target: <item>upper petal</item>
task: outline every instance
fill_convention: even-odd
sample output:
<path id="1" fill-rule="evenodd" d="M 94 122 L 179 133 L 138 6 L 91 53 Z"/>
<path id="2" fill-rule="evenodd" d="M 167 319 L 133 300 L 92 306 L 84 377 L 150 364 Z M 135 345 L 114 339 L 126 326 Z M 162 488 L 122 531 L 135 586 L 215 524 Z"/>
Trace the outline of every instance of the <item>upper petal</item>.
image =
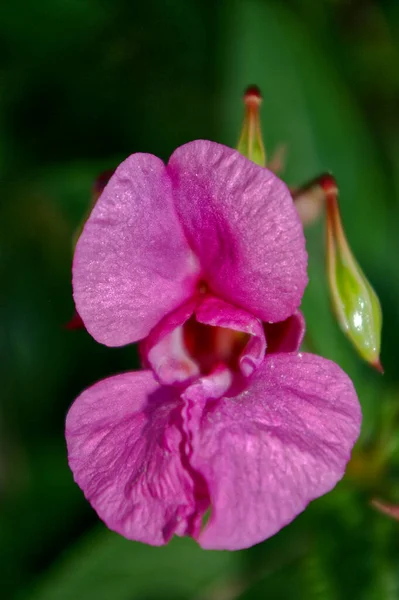
<path id="1" fill-rule="evenodd" d="M 243 307 L 265 321 L 280 321 L 292 314 L 299 305 L 307 282 L 306 268 L 307 262 L 303 230 L 288 189 L 271 171 L 256 165 L 234 150 L 213 142 L 198 140 L 178 148 L 170 158 L 167 168 L 173 182 L 175 206 L 191 246 L 199 258 L 207 282 L 214 294 Z"/>
<path id="2" fill-rule="evenodd" d="M 189 248 L 173 206 L 170 179 L 161 160 L 150 154 L 134 154 L 125 160 L 116 170 L 93 209 L 76 246 L 73 267 L 73 284 L 76 307 L 89 333 L 99 342 L 112 346 L 119 346 L 142 339 L 164 315 L 175 308 L 190 296 L 196 281 L 197 266 L 192 252 Z"/>
<path id="3" fill-rule="evenodd" d="M 343 475 L 352 448 L 359 434 L 361 415 L 356 393 L 350 380 L 336 364 L 316 356 L 304 354 L 277 354 L 268 356 L 249 381 L 249 386 L 236 397 L 225 397 L 215 402 L 206 402 L 205 396 L 200 410 L 201 389 L 195 384 L 184 393 L 186 401 L 193 404 L 190 421 L 185 425 L 192 434 L 191 466 L 202 475 L 207 483 L 212 508 L 211 517 L 197 541 L 205 548 L 234 550 L 251 546 L 274 534 L 302 511 L 311 500 L 329 491 Z"/>
<path id="4" fill-rule="evenodd" d="M 155 545 L 161 545 L 167 542 L 174 533 L 183 534 L 190 530 L 191 516 L 196 514 L 193 487 L 193 479 L 181 463 L 181 449 L 184 442 L 179 424 L 181 404 L 171 388 L 162 388 L 154 379 L 150 371 L 136 373 L 126 373 L 101 381 L 81 394 L 72 406 L 67 416 L 66 433 L 70 465 L 76 481 L 84 492 L 86 497 L 109 528 L 129 538 Z"/>

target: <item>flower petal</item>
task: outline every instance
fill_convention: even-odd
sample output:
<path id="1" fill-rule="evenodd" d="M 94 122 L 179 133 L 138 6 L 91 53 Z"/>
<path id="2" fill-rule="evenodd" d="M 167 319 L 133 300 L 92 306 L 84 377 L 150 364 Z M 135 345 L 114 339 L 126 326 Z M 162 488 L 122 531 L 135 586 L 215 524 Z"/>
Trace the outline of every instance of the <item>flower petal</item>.
<path id="1" fill-rule="evenodd" d="M 264 321 L 281 321 L 291 315 L 299 305 L 307 282 L 306 268 L 307 260 L 302 226 L 288 189 L 271 171 L 256 165 L 234 150 L 213 142 L 198 140 L 178 148 L 170 158 L 167 168 L 173 182 L 175 205 L 190 244 L 200 261 L 206 281 L 214 294 L 244 308 Z"/>
<path id="2" fill-rule="evenodd" d="M 75 480 L 84 492 L 86 497 L 109 528 L 129 538 L 155 545 L 161 545 L 167 542 L 174 533 L 181 535 L 189 531 L 192 519 L 196 514 L 193 487 L 193 479 L 182 464 L 181 449 L 184 443 L 179 422 L 182 405 L 172 389 L 159 386 L 149 371 L 135 373 L 126 373 L 101 381 L 81 394 L 69 411 L 66 423 L 66 434 L 70 464 Z"/>
<path id="3" fill-rule="evenodd" d="M 76 246 L 73 267 L 73 284 L 76 307 L 88 331 L 97 341 L 112 346 L 119 346 L 142 339 L 162 317 L 190 297 L 197 279 L 196 261 L 188 246 L 173 206 L 170 179 L 161 160 L 149 154 L 133 154 L 118 167 L 93 209 Z"/>
<path id="4" fill-rule="evenodd" d="M 197 540 L 203 548 L 234 550 L 251 546 L 273 535 L 302 511 L 311 500 L 331 490 L 343 475 L 352 448 L 359 434 L 361 415 L 356 393 L 350 380 L 336 364 L 316 356 L 307 354 L 281 354 L 269 355 L 249 381 L 249 387 L 234 397 L 226 397 L 208 403 L 198 384 L 193 384 L 184 394 L 185 399 L 191 406 L 189 422 L 184 425 L 191 434 L 192 453 L 189 462 L 207 481 L 211 504 L 211 517 Z"/>
<path id="5" fill-rule="evenodd" d="M 268 354 L 280 352 L 297 352 L 301 346 L 305 333 L 306 326 L 302 311 L 298 310 L 286 320 L 276 323 L 263 323 L 266 338 Z"/>

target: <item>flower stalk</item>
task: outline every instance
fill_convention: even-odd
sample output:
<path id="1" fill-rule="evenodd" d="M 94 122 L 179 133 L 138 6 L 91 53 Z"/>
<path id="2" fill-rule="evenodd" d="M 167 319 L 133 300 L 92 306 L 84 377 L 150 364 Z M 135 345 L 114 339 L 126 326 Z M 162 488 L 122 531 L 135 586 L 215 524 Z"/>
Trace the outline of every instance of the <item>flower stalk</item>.
<path id="1" fill-rule="evenodd" d="M 395 520 L 399 521 L 399 505 L 392 504 L 374 497 L 371 501 L 371 505 L 380 512 L 390 517 Z"/>

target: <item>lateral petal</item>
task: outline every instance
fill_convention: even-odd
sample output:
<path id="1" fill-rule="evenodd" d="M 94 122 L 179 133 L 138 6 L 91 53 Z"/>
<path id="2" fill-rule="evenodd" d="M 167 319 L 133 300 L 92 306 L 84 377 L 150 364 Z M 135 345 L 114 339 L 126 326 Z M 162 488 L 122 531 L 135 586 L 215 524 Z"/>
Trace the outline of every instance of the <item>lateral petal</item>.
<path id="1" fill-rule="evenodd" d="M 163 162 L 153 155 L 137 153 L 130 156 L 119 166 L 97 201 L 77 243 L 73 264 L 73 284 L 76 307 L 89 333 L 99 342 L 111 346 L 119 346 L 139 340 L 146 336 L 162 317 L 190 297 L 196 285 L 198 272 L 197 262 L 186 240 L 172 201 L 171 182 Z"/>
<path id="2" fill-rule="evenodd" d="M 236 151 L 217 143 L 202 140 L 198 140 L 180 147 L 171 156 L 167 168 L 172 179 L 175 205 L 190 245 L 199 259 L 205 279 L 214 295 L 240 306 L 265 321 L 282 321 L 295 312 L 300 303 L 307 280 L 307 257 L 302 225 L 286 185 L 270 171 L 255 164 Z"/>

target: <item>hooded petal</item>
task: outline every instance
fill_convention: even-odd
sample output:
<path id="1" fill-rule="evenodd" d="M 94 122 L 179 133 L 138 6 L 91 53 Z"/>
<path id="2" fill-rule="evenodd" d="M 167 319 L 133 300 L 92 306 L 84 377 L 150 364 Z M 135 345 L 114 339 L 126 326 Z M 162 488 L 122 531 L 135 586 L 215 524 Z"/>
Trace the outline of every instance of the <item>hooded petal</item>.
<path id="1" fill-rule="evenodd" d="M 196 262 L 184 236 L 172 202 L 171 183 L 162 160 L 148 154 L 134 154 L 125 160 L 116 170 L 93 209 L 76 246 L 73 267 L 73 284 L 76 307 L 88 331 L 97 341 L 112 346 L 119 346 L 142 339 L 165 314 L 177 307 L 191 295 L 196 281 Z"/>
<path id="2" fill-rule="evenodd" d="M 286 320 L 276 323 L 263 323 L 266 340 L 268 353 L 287 352 L 297 352 L 301 346 L 305 333 L 306 327 L 305 320 L 301 311 L 298 310 Z"/>
<path id="3" fill-rule="evenodd" d="M 253 372 L 261 363 L 265 355 L 266 343 L 261 321 L 255 317 L 238 308 L 208 294 L 203 300 L 196 309 L 196 318 L 198 322 L 220 328 L 225 331 L 231 330 L 249 336 L 249 341 L 245 346 L 239 357 L 239 365 L 241 373 L 246 376 L 250 376 Z M 228 346 L 232 343 L 228 338 L 226 351 L 230 351 Z"/>
<path id="4" fill-rule="evenodd" d="M 196 511 L 193 496 L 193 479 L 183 467 L 181 457 L 181 449 L 184 443 L 179 422 L 181 410 L 181 402 L 171 389 L 160 387 L 149 371 L 123 374 L 101 381 L 81 394 L 72 406 L 67 416 L 66 433 L 70 465 L 76 481 L 93 507 L 109 528 L 129 538 L 155 545 L 161 545 L 167 542 L 174 533 L 183 534 L 190 530 L 190 518 Z"/>
<path id="5" fill-rule="evenodd" d="M 216 143 L 200 140 L 187 144 L 177 149 L 171 157 L 167 168 L 173 182 L 175 205 L 190 244 L 200 261 L 205 280 L 216 295 L 244 308 L 264 321 L 281 321 L 291 315 L 299 305 L 307 282 L 306 268 L 307 260 L 302 226 L 288 189 L 271 171 L 256 165 L 236 151 Z"/>
<path id="6" fill-rule="evenodd" d="M 141 350 L 144 364 L 152 368 L 157 379 L 164 385 L 187 384 L 202 373 L 212 371 L 216 366 L 221 364 L 238 367 L 243 375 L 248 376 L 261 364 L 265 354 L 266 343 L 262 324 L 259 319 L 238 308 L 210 295 L 195 297 L 162 319 L 141 344 Z"/>
<path id="7" fill-rule="evenodd" d="M 197 540 L 203 548 L 234 550 L 251 546 L 274 534 L 301 512 L 311 500 L 331 490 L 342 477 L 353 446 L 359 434 L 361 415 L 356 393 L 350 380 L 336 364 L 316 356 L 305 354 L 276 354 L 268 357 L 250 379 L 248 387 L 236 396 L 208 402 L 199 384 L 195 384 L 186 390 L 184 397 L 190 405 L 190 419 L 185 425 L 191 435 L 192 453 L 190 459 L 191 466 L 202 475 L 207 483 L 211 504 L 211 517 Z"/>

